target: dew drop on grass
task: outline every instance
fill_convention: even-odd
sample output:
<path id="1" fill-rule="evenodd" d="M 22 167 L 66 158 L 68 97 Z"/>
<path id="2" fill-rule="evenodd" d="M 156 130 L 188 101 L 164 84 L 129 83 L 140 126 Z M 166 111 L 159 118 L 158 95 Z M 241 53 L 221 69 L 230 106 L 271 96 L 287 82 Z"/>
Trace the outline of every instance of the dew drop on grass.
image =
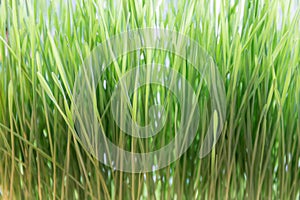
<path id="1" fill-rule="evenodd" d="M 170 59 L 168 55 L 166 55 L 165 62 L 166 69 L 167 68 L 171 67 L 170 66 Z"/>
<path id="2" fill-rule="evenodd" d="M 106 80 L 103 81 L 103 87 L 105 91 L 106 89 Z"/>
<path id="3" fill-rule="evenodd" d="M 169 184 L 172 185 L 173 183 L 173 177 L 171 176 L 169 180 Z"/>

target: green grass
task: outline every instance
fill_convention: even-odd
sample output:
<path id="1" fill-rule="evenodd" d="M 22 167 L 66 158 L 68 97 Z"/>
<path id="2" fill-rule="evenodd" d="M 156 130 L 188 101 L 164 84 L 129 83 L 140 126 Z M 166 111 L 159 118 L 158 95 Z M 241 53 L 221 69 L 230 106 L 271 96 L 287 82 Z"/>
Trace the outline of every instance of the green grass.
<path id="1" fill-rule="evenodd" d="M 2 0 L 0 6 L 0 169 L 0 198 L 59 199 L 144 199 L 148 198 L 153 199 L 244 199 L 300 199 L 300 11 L 299 2 L 282 0 L 266 1 L 268 0 L 223 1 L 219 9 L 214 1 L 205 0 L 179 1 L 175 4 L 162 0 L 147 0 L 83 1 L 79 0 L 73 1 Z M 175 136 L 180 116 L 180 105 L 165 87 L 154 85 L 142 87 L 131 97 L 133 108 L 133 118 L 141 124 L 149 123 L 148 108 L 157 102 L 160 95 L 162 104 L 167 103 L 168 120 L 161 132 L 151 140 L 135 139 L 124 134 L 113 121 L 109 107 L 110 96 L 120 76 L 136 64 L 142 54 L 145 58 L 140 64 L 148 64 L 154 61 L 163 64 L 168 57 L 171 66 L 185 76 L 196 90 L 202 90 L 198 100 L 201 111 L 201 123 L 195 140 L 186 153 L 178 160 L 167 167 L 154 172 L 132 174 L 113 170 L 97 161 L 82 145 L 74 128 L 72 110 L 72 93 L 75 80 L 83 60 L 98 45 L 108 37 L 132 29 L 157 26 L 179 32 L 193 39 L 201 45 L 215 61 L 221 74 L 226 88 L 227 116 L 221 136 L 212 153 L 203 159 L 199 159 L 199 148 L 211 115 L 209 94 L 206 86 L 199 83 L 199 76 L 191 66 L 183 60 L 167 52 L 145 50 L 128 54 L 117 60 L 107 71 L 101 79 L 106 80 L 107 88 L 98 86 L 96 95 L 101 122 L 108 138 L 125 149 L 141 152 L 166 145 Z"/>

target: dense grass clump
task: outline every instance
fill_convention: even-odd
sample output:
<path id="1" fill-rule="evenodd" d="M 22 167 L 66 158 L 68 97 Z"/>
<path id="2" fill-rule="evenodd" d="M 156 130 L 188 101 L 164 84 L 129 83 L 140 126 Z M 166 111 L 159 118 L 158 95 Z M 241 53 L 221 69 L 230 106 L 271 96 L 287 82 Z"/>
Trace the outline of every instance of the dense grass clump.
<path id="1" fill-rule="evenodd" d="M 236 0 L 226 1 L 194 0 L 190 1 L 144 0 L 49 0 L 45 1 L 31 0 L 2 0 L 0 6 L 0 198 L 57 199 L 192 199 L 240 199 L 247 198 L 300 199 L 300 14 L 299 1 L 287 0 Z M 227 113 L 223 131 L 217 144 L 210 154 L 203 159 L 199 159 L 200 141 L 205 132 L 211 112 L 208 106 L 211 104 L 207 87 L 199 83 L 198 75 L 189 64 L 180 58 L 167 52 L 148 50 L 135 51 L 124 56 L 111 65 L 102 78 L 105 83 L 105 87 L 99 84 L 96 94 L 99 111 L 104 130 L 108 138 L 125 149 L 139 152 L 164 146 L 175 136 L 180 116 L 180 107 L 175 97 L 168 93 L 168 89 L 158 85 L 143 86 L 131 97 L 134 119 L 141 124 L 148 124 L 148 108 L 157 103 L 167 106 L 168 120 L 161 132 L 150 140 L 132 138 L 122 132 L 112 119 L 109 102 L 114 86 L 118 82 L 119 76 L 129 70 L 139 59 L 140 64 L 159 63 L 169 65 L 185 76 L 195 89 L 202 88 L 198 101 L 201 111 L 201 123 L 194 142 L 182 157 L 167 167 L 154 172 L 130 174 L 114 170 L 100 163 L 84 148 L 79 140 L 74 126 L 72 113 L 73 105 L 72 92 L 77 74 L 84 59 L 98 45 L 109 37 L 125 31 L 145 27 L 156 27 L 165 28 L 179 32 L 193 39 L 201 45 L 215 61 L 221 74 L 226 90 Z"/>

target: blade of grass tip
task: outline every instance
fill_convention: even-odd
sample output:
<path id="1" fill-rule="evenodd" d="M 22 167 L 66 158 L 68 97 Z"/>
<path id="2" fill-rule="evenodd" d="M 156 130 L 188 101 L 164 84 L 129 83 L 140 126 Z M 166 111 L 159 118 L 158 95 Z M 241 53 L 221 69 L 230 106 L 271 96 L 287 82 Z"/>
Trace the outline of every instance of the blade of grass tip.
<path id="1" fill-rule="evenodd" d="M 51 46 L 53 55 L 55 59 L 57 65 L 57 69 L 58 69 L 63 83 L 66 89 L 67 95 L 68 93 L 69 98 L 72 98 L 72 96 L 69 84 L 68 83 L 66 74 L 64 69 L 63 66 L 58 50 L 52 36 L 51 35 L 50 31 L 47 32 L 48 36 Z"/>
<path id="2" fill-rule="evenodd" d="M 12 55 L 16 60 L 17 61 L 19 61 L 19 58 L 14 51 L 2 36 L 0 34 L 0 39 L 4 44 Z"/>
<path id="3" fill-rule="evenodd" d="M 69 107 L 65 93 L 63 88 L 55 73 L 52 72 L 51 74 L 53 79 L 55 83 L 59 88 L 61 93 L 62 93 L 63 97 L 64 104 L 65 108 L 66 116 L 67 116 L 70 123 L 73 128 L 74 123 L 73 125 L 72 114 L 72 113 Z"/>
<path id="4" fill-rule="evenodd" d="M 13 192 L 14 180 L 15 162 L 15 157 L 14 159 L 15 153 L 15 149 L 13 129 L 13 85 L 12 81 L 10 81 L 8 87 L 8 103 L 9 111 L 10 121 L 10 125 L 11 143 L 11 155 L 12 153 L 11 162 L 11 169 L 10 186 L 10 191 L 9 193 L 10 199 L 13 199 Z"/>
<path id="5" fill-rule="evenodd" d="M 57 108 L 60 113 L 65 121 L 69 127 L 69 128 L 73 129 L 72 124 L 70 124 L 70 122 L 62 109 L 59 105 L 54 96 L 49 86 L 42 75 L 41 74 L 40 72 L 37 72 L 37 76 L 43 89 L 44 89 L 46 93 L 52 101 Z"/>

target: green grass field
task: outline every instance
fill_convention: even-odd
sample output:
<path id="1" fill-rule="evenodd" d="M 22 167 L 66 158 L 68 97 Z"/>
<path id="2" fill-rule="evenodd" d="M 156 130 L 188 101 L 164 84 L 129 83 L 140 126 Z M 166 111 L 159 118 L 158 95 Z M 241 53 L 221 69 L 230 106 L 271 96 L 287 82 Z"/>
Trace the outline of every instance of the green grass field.
<path id="1" fill-rule="evenodd" d="M 46 0 L 1 0 L 0 7 L 0 199 L 181 199 L 300 199 L 300 3 L 296 0 L 232 0 L 228 1 L 206 0 L 126 0 Z M 210 154 L 203 158 L 199 159 L 199 150 L 212 113 L 210 109 L 211 101 L 207 85 L 199 83 L 199 76 L 191 65 L 181 58 L 168 52 L 141 49 L 120 57 L 104 73 L 94 95 L 103 129 L 108 138 L 122 148 L 135 152 L 144 152 L 166 146 L 177 133 L 181 112 L 177 99 L 164 86 L 154 85 L 147 85 L 140 88 L 130 97 L 132 104 L 132 119 L 143 125 L 149 123 L 149 107 L 157 103 L 167 106 L 167 122 L 158 134 L 150 139 L 133 138 L 125 134 L 113 120 L 109 102 L 115 86 L 121 76 L 138 63 L 144 65 L 154 62 L 168 65 L 185 77 L 196 91 L 201 91 L 198 100 L 201 121 L 194 141 L 185 153 L 177 160 L 166 167 L 153 172 L 141 173 L 129 173 L 115 170 L 99 162 L 84 146 L 78 138 L 73 116 L 74 103 L 72 93 L 75 81 L 85 58 L 90 55 L 93 49 L 110 37 L 125 31 L 147 27 L 159 27 L 178 32 L 196 41 L 211 57 L 218 67 L 226 92 L 226 114 L 224 126 L 218 141 Z M 122 117 L 123 111 L 119 109 L 118 114 Z"/>

